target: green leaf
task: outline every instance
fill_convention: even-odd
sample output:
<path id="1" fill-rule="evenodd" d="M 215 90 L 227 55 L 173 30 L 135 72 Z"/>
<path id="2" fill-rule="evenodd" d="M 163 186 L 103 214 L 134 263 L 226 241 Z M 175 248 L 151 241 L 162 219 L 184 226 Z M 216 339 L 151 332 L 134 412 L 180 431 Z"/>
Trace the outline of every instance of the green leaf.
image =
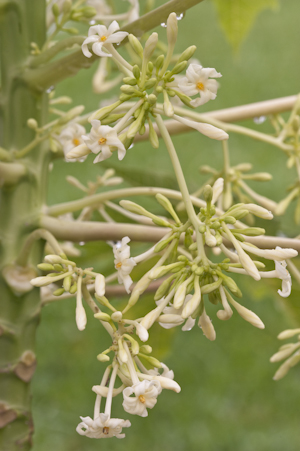
<path id="1" fill-rule="evenodd" d="M 279 6 L 279 0 L 212 0 L 216 7 L 219 18 L 220 24 L 225 33 L 226 37 L 234 50 L 237 51 L 245 38 L 251 29 L 256 19 L 261 12 L 266 9 L 271 9 L 276 10 Z"/>

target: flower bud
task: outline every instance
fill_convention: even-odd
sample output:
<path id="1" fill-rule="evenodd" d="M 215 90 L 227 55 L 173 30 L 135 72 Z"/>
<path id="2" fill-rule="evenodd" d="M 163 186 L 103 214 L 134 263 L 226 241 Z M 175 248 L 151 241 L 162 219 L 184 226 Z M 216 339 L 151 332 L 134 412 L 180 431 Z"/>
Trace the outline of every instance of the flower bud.
<path id="1" fill-rule="evenodd" d="M 87 144 L 80 144 L 80 145 L 73 148 L 72 150 L 67 153 L 66 157 L 69 159 L 75 159 L 80 158 L 87 155 L 91 153 L 91 150 L 85 145 Z"/>
<path id="2" fill-rule="evenodd" d="M 164 266 L 160 266 L 151 270 L 149 274 L 149 278 L 151 279 L 155 279 L 159 278 L 172 271 L 172 272 L 176 272 L 180 270 L 183 266 L 184 264 L 181 262 L 178 262 Z"/>
<path id="3" fill-rule="evenodd" d="M 152 347 L 148 345 L 143 345 L 140 347 L 140 351 L 144 353 L 149 354 L 152 352 Z"/>
<path id="4" fill-rule="evenodd" d="M 262 207 L 255 204 L 249 203 L 251 204 L 245 204 L 245 208 L 251 213 L 258 217 L 265 219 L 269 219 L 269 220 L 273 218 L 273 216 L 272 212 Z"/>
<path id="5" fill-rule="evenodd" d="M 177 17 L 175 12 L 172 12 L 169 16 L 167 20 L 167 39 L 170 46 L 174 47 L 177 39 L 178 31 L 178 26 Z"/>
<path id="6" fill-rule="evenodd" d="M 191 45 L 193 46 L 188 47 L 180 56 L 177 62 L 177 64 L 178 64 L 183 61 L 188 61 L 194 54 L 197 48 L 195 45 Z"/>
<path id="7" fill-rule="evenodd" d="M 136 329 L 136 333 L 140 339 L 141 341 L 146 342 L 148 340 L 149 336 L 149 334 L 147 330 L 142 324 L 137 322 L 135 325 Z"/>
<path id="8" fill-rule="evenodd" d="M 105 292 L 105 277 L 101 274 L 97 274 L 96 278 L 95 279 L 95 290 L 96 294 L 100 297 L 104 296 Z"/>
<path id="9" fill-rule="evenodd" d="M 157 149 L 159 146 L 159 142 L 157 134 L 153 126 L 152 122 L 150 118 L 148 118 L 149 130 L 149 139 L 151 144 L 153 148 Z M 156 100 L 156 95 L 155 98 Z M 155 101 L 154 104 L 156 101 L 155 99 Z"/>
<path id="10" fill-rule="evenodd" d="M 172 275 L 170 277 L 165 280 L 164 281 L 159 287 L 156 292 L 154 297 L 154 301 L 156 301 L 162 298 L 166 293 L 175 277 L 176 276 Z"/>
<path id="11" fill-rule="evenodd" d="M 113 312 L 111 315 L 111 319 L 115 322 L 118 322 L 122 320 L 122 312 L 120 311 L 116 311 L 117 312 Z"/>
<path id="12" fill-rule="evenodd" d="M 100 320 L 102 321 L 109 322 L 111 321 L 111 317 L 107 313 L 101 312 L 99 312 L 95 314 L 94 315 L 95 318 Z"/>
<path id="13" fill-rule="evenodd" d="M 109 356 L 105 354 L 101 353 L 97 355 L 97 360 L 101 362 L 106 362 L 110 360 Z"/>
<path id="14" fill-rule="evenodd" d="M 88 118 L 89 122 L 90 122 L 95 119 L 101 120 L 114 110 L 116 108 L 121 105 L 122 102 L 119 100 L 112 104 L 102 108 L 96 111 Z"/>
<path id="15" fill-rule="evenodd" d="M 150 35 L 150 36 L 147 40 L 144 47 L 143 56 L 146 61 L 148 61 L 151 57 L 157 45 L 158 39 L 158 34 L 155 32 Z"/>
<path id="16" fill-rule="evenodd" d="M 168 95 L 166 91 L 164 89 L 163 94 L 164 101 L 163 104 L 164 112 L 166 116 L 171 117 L 174 115 L 174 110 L 173 106 L 170 101 Z"/>
<path id="17" fill-rule="evenodd" d="M 68 276 L 64 278 L 63 283 L 63 287 L 66 292 L 70 292 L 69 291 L 71 287 L 72 277 L 70 276 Z"/>
<path id="18" fill-rule="evenodd" d="M 295 348 L 295 345 L 292 344 L 290 345 L 284 349 L 281 350 L 276 353 L 270 358 L 270 362 L 277 362 L 285 359 L 291 355 L 295 350 L 298 346 L 298 344 L 297 343 Z"/>
<path id="19" fill-rule="evenodd" d="M 65 293 L 65 289 L 64 288 L 60 288 L 56 290 L 52 293 L 54 296 L 60 296 Z"/>
<path id="20" fill-rule="evenodd" d="M 142 59 L 143 57 L 143 48 L 140 42 L 133 34 L 129 34 L 128 37 L 129 42 L 131 46 L 137 55 Z"/>
<path id="21" fill-rule="evenodd" d="M 46 263 L 42 263 L 37 265 L 38 269 L 42 270 L 43 271 L 52 271 L 54 270 L 54 266 L 50 264 Z"/>
<path id="22" fill-rule="evenodd" d="M 180 122 L 188 126 L 197 130 L 204 135 L 212 139 L 219 140 L 226 140 L 229 138 L 228 134 L 224 131 L 218 128 L 206 123 L 196 122 L 189 119 L 184 118 L 180 116 L 174 115 L 174 118 Z"/>
<path id="23" fill-rule="evenodd" d="M 57 122 L 58 125 L 63 125 L 70 121 L 71 121 L 76 117 L 80 115 L 84 110 L 86 108 L 82 105 L 78 105 L 80 106 L 75 107 L 68 111 L 65 115 L 60 118 L 59 119 Z"/>
<path id="24" fill-rule="evenodd" d="M 140 69 L 138 65 L 134 65 L 133 68 L 133 74 L 137 81 L 140 77 Z"/>
<path id="25" fill-rule="evenodd" d="M 287 339 L 292 337 L 300 333 L 300 328 L 296 329 L 289 329 L 284 331 L 279 334 L 277 338 L 281 340 Z"/>
<path id="26" fill-rule="evenodd" d="M 204 309 L 200 317 L 199 318 L 198 326 L 202 328 L 203 333 L 210 341 L 214 341 L 216 338 L 216 333 L 213 325 L 205 310 Z"/>
<path id="27" fill-rule="evenodd" d="M 36 120 L 33 118 L 29 118 L 27 121 L 27 126 L 32 129 L 35 130 L 38 128 L 38 124 Z"/>
<path id="28" fill-rule="evenodd" d="M 162 314 L 157 320 L 159 323 L 166 324 L 170 323 L 171 324 L 175 326 L 178 325 L 182 324 L 184 321 L 184 319 L 178 314 L 179 315 L 173 314 Z"/>

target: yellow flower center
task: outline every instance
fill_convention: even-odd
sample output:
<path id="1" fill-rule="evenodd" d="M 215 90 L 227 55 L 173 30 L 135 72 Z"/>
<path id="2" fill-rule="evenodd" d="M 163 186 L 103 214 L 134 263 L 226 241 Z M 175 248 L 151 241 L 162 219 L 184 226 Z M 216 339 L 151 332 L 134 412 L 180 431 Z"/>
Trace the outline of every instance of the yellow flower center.
<path id="1" fill-rule="evenodd" d="M 103 429 L 103 433 L 106 435 L 110 434 L 109 433 L 109 427 L 104 427 Z"/>
<path id="2" fill-rule="evenodd" d="M 73 146 L 78 146 L 80 144 L 80 140 L 78 138 L 74 138 L 72 141 L 72 143 L 75 145 Z"/>
<path id="3" fill-rule="evenodd" d="M 116 264 L 115 267 L 116 269 L 120 269 L 122 266 L 122 262 L 120 262 Z"/>
<path id="4" fill-rule="evenodd" d="M 142 395 L 139 396 L 139 401 L 144 404 L 146 401 L 145 397 Z"/>
<path id="5" fill-rule="evenodd" d="M 202 82 L 198 82 L 196 85 L 197 89 L 202 90 L 204 90 L 204 84 Z"/>
<path id="6" fill-rule="evenodd" d="M 99 40 L 102 42 L 104 42 L 108 39 L 107 38 L 106 36 L 102 36 Z"/>
<path id="7" fill-rule="evenodd" d="M 105 144 L 107 140 L 106 139 L 102 137 L 102 139 L 101 137 L 98 141 L 99 145 L 101 145 Z"/>

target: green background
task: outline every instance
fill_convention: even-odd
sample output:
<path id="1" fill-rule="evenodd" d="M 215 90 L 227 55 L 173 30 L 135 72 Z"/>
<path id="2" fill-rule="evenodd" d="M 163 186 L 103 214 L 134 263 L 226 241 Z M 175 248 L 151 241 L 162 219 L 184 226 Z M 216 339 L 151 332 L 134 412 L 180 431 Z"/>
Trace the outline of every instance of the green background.
<path id="1" fill-rule="evenodd" d="M 37 338 L 38 367 L 33 382 L 33 407 L 35 427 L 34 451 L 129 450 L 152 450 L 253 451 L 295 451 L 300 448 L 299 424 L 300 388 L 299 381 L 300 367 L 293 369 L 285 379 L 276 383 L 271 379 L 278 365 L 269 363 L 269 358 L 280 347 L 276 337 L 279 332 L 300 324 L 299 290 L 295 282 L 292 297 L 282 300 L 276 292 L 280 285 L 278 281 L 255 283 L 247 278 L 239 278 L 244 304 L 260 316 L 266 326 L 265 330 L 259 330 L 246 323 L 236 312 L 228 323 L 218 320 L 214 305 L 207 309 L 217 331 L 217 340 L 211 344 L 197 327 L 189 332 L 155 330 L 150 340 L 156 355 L 175 371 L 175 380 L 183 387 L 180 395 L 164 390 L 147 419 L 126 415 L 121 408 L 121 395 L 113 401 L 113 417 L 130 418 L 133 427 L 126 430 L 126 440 L 93 440 L 79 436 L 75 431 L 80 416 L 92 416 L 95 396 L 90 387 L 100 382 L 105 366 L 96 360 L 96 355 L 108 346 L 110 342 L 89 313 L 87 329 L 79 333 L 74 322 L 75 299 L 54 303 L 44 308 Z M 296 94 L 299 90 L 299 48 L 300 36 L 299 21 L 300 9 L 298 0 L 291 0 L 287 2 L 282 1 L 279 11 L 266 10 L 260 14 L 238 54 L 233 53 L 218 24 L 213 3 L 206 1 L 189 11 L 179 25 L 180 35 L 177 48 L 178 53 L 194 43 L 198 46 L 196 56 L 204 67 L 214 67 L 223 74 L 217 99 L 204 106 L 201 112 Z M 271 182 L 250 184 L 254 188 L 277 201 L 284 197 L 286 187 L 295 177 L 294 169 L 289 171 L 285 167 L 286 158 L 278 149 L 232 134 L 229 144 L 232 163 L 251 162 L 257 171 L 269 171 L 274 177 Z M 175 143 L 191 192 L 205 181 L 205 176 L 199 174 L 198 169 L 202 163 L 221 169 L 222 161 L 221 144 L 195 133 L 176 136 Z M 129 151 L 120 166 L 115 154 L 108 163 L 135 173 L 154 171 L 163 182 L 174 175 L 164 145 L 157 150 L 142 142 Z M 83 164 L 67 164 L 57 160 L 50 175 L 49 204 L 77 198 L 81 194 L 64 180 L 67 173 L 76 176 L 83 182 L 95 179 L 96 175 L 103 172 L 101 164 L 93 165 L 90 158 Z M 90 90 L 93 69 L 82 73 L 56 87 L 56 94 L 72 95 L 75 104 L 86 104 L 86 112 L 97 107 L 101 99 Z M 107 267 L 106 260 L 111 257 L 106 246 L 91 243 L 82 249 L 82 262 L 92 264 L 99 269 Z M 292 236 L 300 233 L 292 222 L 293 205 L 283 220 L 264 225 L 270 233 L 285 233 Z M 266 122 L 259 126 L 250 121 L 243 125 L 263 130 L 272 130 Z M 165 30 L 160 28 L 160 36 L 164 38 Z M 153 302 L 149 296 L 146 302 Z"/>

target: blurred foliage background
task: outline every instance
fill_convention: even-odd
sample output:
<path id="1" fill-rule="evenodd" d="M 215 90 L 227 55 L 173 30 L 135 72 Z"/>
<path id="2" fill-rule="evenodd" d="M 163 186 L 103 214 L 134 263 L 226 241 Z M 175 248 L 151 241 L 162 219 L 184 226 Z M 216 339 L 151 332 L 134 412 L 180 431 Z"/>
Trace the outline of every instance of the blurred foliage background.
<path id="1" fill-rule="evenodd" d="M 257 330 L 241 319 L 236 312 L 229 322 L 218 321 L 215 306 L 208 306 L 208 312 L 214 323 L 217 333 L 217 342 L 210 343 L 198 328 L 183 333 L 180 329 L 163 331 L 157 326 L 149 342 L 157 350 L 155 354 L 174 370 L 176 381 L 183 387 L 180 394 L 164 391 L 147 419 L 131 416 L 132 427 L 126 430 L 126 439 L 120 441 L 116 439 L 98 441 L 79 436 L 75 431 L 80 416 L 92 415 L 95 396 L 90 387 L 99 383 L 105 366 L 96 360 L 96 355 L 110 345 L 104 332 L 90 314 L 86 330 L 80 333 L 75 326 L 75 300 L 71 299 L 50 304 L 44 308 L 37 338 L 38 367 L 33 382 L 33 402 L 35 427 L 34 450 L 79 451 L 136 449 L 174 451 L 188 450 L 219 451 L 294 451 L 300 448 L 299 423 L 300 388 L 299 378 L 300 368 L 294 368 L 283 381 L 275 382 L 271 379 L 278 365 L 269 363 L 269 358 L 280 347 L 276 337 L 280 331 L 300 324 L 299 289 L 295 281 L 291 297 L 283 300 L 277 293 L 280 284 L 276 281 L 255 283 L 247 277 L 238 281 L 244 294 L 244 305 L 257 313 L 266 325 L 266 330 Z M 299 92 L 300 67 L 299 52 L 300 32 L 299 23 L 300 9 L 298 0 L 282 1 L 278 4 L 274 1 L 207 0 L 188 11 L 179 24 L 180 35 L 177 47 L 178 53 L 193 43 L 197 45 L 196 56 L 204 67 L 214 67 L 223 74 L 217 99 L 205 105 L 201 112 L 295 94 Z M 249 184 L 261 193 L 278 201 L 286 195 L 286 188 L 296 174 L 286 168 L 286 157 L 277 149 L 265 144 L 232 134 L 229 143 L 232 164 L 251 162 L 257 171 L 268 171 L 274 175 L 272 182 Z M 222 166 L 221 144 L 195 132 L 175 137 L 175 143 L 191 192 L 207 179 L 197 171 L 200 165 L 207 164 L 217 168 Z M 154 173 L 161 184 L 172 185 L 173 175 L 171 165 L 163 145 L 156 151 L 146 143 L 140 143 L 127 152 L 126 158 L 120 163 L 115 156 L 106 163 L 138 180 L 142 176 L 150 184 Z M 64 180 L 67 173 L 77 177 L 83 182 L 94 179 L 105 170 L 101 164 L 95 165 L 89 157 L 84 164 L 56 161 L 50 175 L 49 204 L 77 198 L 81 193 Z M 88 71 L 82 70 L 79 74 L 56 87 L 56 94 L 72 96 L 74 105 L 85 104 L 87 112 L 97 107 L 103 98 L 92 93 L 91 82 L 94 67 Z M 78 260 L 84 265 L 92 265 L 100 270 L 112 269 L 112 254 L 107 244 L 89 243 L 81 248 L 83 256 Z M 269 233 L 293 236 L 300 234 L 292 219 L 293 205 L 284 218 L 264 225 Z M 257 7 L 257 14 L 251 29 L 248 24 L 251 11 L 246 14 L 248 36 L 234 28 L 242 8 L 234 8 L 225 21 L 230 8 L 250 5 Z M 113 416 L 124 418 L 120 396 L 113 402 Z M 272 130 L 268 122 L 258 125 L 249 120 L 245 125 L 260 130 Z M 165 29 L 159 28 L 160 37 L 165 40 Z M 145 204 L 157 208 L 153 201 L 147 200 Z M 153 299 L 149 296 L 142 302 L 151 303 Z M 139 247 L 133 245 L 133 256 Z M 218 12 L 223 21 L 220 27 Z M 123 301 L 115 299 L 115 306 Z M 271 8 L 260 8 L 258 4 Z"/>

